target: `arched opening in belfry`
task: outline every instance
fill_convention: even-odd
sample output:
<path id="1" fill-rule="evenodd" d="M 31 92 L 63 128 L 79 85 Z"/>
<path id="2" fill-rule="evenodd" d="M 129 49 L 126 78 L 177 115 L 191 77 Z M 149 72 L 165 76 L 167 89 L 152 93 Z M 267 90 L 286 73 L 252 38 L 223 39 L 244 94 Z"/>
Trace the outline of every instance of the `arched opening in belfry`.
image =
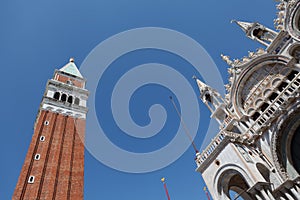
<path id="1" fill-rule="evenodd" d="M 71 96 L 69 96 L 67 102 L 72 104 L 73 102 L 73 97 Z"/>
<path id="2" fill-rule="evenodd" d="M 67 98 L 67 95 L 66 94 L 62 94 L 61 97 L 61 101 L 66 102 Z"/>
<path id="3" fill-rule="evenodd" d="M 238 171 L 234 170 L 228 170 L 224 172 L 223 173 L 218 182 L 218 186 L 219 194 L 224 197 L 219 197 L 221 198 L 225 198 L 225 196 L 230 199 L 233 200 L 237 199 L 242 200 L 250 200 L 254 199 L 252 195 L 248 193 L 248 189 L 250 188 L 247 182 L 243 176 Z"/>
<path id="4" fill-rule="evenodd" d="M 60 96 L 60 93 L 59 92 L 55 92 L 53 98 L 57 100 L 59 100 Z"/>
<path id="5" fill-rule="evenodd" d="M 80 101 L 81 100 L 77 97 L 76 96 L 74 103 L 75 105 L 79 105 Z"/>

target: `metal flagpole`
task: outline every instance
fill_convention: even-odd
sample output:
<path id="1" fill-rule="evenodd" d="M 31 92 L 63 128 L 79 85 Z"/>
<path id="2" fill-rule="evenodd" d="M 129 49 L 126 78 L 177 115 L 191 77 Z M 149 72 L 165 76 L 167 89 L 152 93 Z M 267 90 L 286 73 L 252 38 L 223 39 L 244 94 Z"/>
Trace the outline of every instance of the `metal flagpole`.
<path id="1" fill-rule="evenodd" d="M 185 124 L 183 118 L 180 113 L 171 95 L 170 97 L 169 97 L 178 115 L 180 119 L 180 122 L 182 125 L 186 134 L 191 142 L 194 149 L 197 154 L 199 152 L 190 134 L 188 129 Z"/>
<path id="2" fill-rule="evenodd" d="M 165 182 L 165 178 L 162 178 L 161 180 L 164 186 L 164 187 L 168 200 L 170 200 L 170 198 L 167 187 Z"/>
<path id="3" fill-rule="evenodd" d="M 202 189 L 204 190 L 208 200 L 210 200 L 210 197 L 207 191 L 207 188 L 205 187 Z"/>

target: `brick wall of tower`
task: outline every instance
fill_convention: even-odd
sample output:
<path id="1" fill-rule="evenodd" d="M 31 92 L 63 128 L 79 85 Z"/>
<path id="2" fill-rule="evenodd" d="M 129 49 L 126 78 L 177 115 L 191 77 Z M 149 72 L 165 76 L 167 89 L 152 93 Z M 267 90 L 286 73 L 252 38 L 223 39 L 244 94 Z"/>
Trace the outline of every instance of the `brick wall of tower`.
<path id="1" fill-rule="evenodd" d="M 84 139 L 85 123 L 85 119 L 78 119 L 60 114 L 42 110 L 37 120 L 36 127 L 33 136 L 21 173 L 12 199 L 66 199 L 83 199 L 83 189 L 84 157 L 84 146 L 81 139 Z M 35 176 L 34 183 L 28 183 L 29 176 Z M 35 160 L 34 157 L 36 154 L 40 154 L 40 160 Z M 41 136 L 45 136 L 45 141 L 40 141 Z M 49 125 L 45 125 L 45 121 L 49 121 Z"/>
<path id="2" fill-rule="evenodd" d="M 73 78 L 67 77 L 69 76 L 61 75 L 57 74 L 54 78 L 54 79 L 63 83 L 67 83 L 67 81 L 73 81 L 71 82 L 75 85 L 74 86 L 81 88 L 85 87 L 84 86 L 84 82 L 82 81 L 77 80 Z"/>

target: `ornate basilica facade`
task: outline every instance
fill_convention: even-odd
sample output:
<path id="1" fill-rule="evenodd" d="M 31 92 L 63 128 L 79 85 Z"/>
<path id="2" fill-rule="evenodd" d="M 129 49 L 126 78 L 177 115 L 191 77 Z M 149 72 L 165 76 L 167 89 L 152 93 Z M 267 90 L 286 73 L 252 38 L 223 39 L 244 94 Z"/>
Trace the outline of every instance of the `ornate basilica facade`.
<path id="1" fill-rule="evenodd" d="M 255 52 L 249 52 L 249 55 L 239 60 L 230 60 L 228 56 L 221 55 L 223 59 L 229 66 L 228 71 L 230 75 L 229 83 L 226 87 L 227 93 L 224 98 L 216 91 L 196 78 L 200 93 L 200 98 L 208 107 L 212 113 L 211 117 L 216 119 L 220 125 L 220 131 L 211 142 L 204 151 L 196 154 L 197 171 L 201 173 L 213 198 L 217 200 L 233 199 L 258 200 L 289 200 L 300 199 L 300 102 L 300 0 L 280 0 L 277 5 L 278 13 L 278 18 L 273 21 L 277 32 L 257 23 L 234 21 L 245 32 L 246 36 L 262 44 L 266 48 L 260 48 Z"/>

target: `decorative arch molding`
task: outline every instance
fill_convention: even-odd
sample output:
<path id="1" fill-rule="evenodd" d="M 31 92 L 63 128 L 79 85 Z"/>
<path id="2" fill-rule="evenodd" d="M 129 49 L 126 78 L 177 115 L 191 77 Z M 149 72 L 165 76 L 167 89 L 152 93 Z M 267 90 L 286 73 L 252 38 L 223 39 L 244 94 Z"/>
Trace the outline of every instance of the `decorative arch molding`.
<path id="1" fill-rule="evenodd" d="M 293 5 L 290 9 L 290 10 L 285 18 L 286 22 L 286 29 L 295 40 L 300 41 L 299 36 L 300 38 L 300 2 L 297 2 L 299 3 Z"/>
<path id="2" fill-rule="evenodd" d="M 294 173 L 299 173 L 299 168 L 298 171 L 294 168 L 293 159 L 291 153 L 291 146 L 292 140 L 296 131 L 296 130 L 300 128 L 300 99 L 294 103 L 294 105 L 288 108 L 289 112 L 282 116 L 277 120 L 278 128 L 274 130 L 271 139 L 271 148 L 272 156 L 276 169 L 281 177 L 285 180 L 289 178 L 295 178 L 296 174 Z"/>
<path id="3" fill-rule="evenodd" d="M 296 60 L 299 64 L 300 60 L 300 45 L 299 43 L 295 43 L 291 45 L 288 50 L 289 55 L 296 59 Z M 300 14 L 300 11 L 299 12 Z"/>
<path id="4" fill-rule="evenodd" d="M 286 66 L 288 66 L 287 65 L 291 59 L 285 56 L 279 55 L 275 55 L 265 54 L 250 61 L 247 65 L 242 67 L 240 74 L 236 77 L 235 78 L 235 82 L 232 87 L 231 94 L 233 101 L 233 107 L 235 111 L 235 112 L 240 119 L 243 115 L 247 115 L 247 113 L 244 109 L 244 102 L 242 102 L 241 95 L 244 89 L 247 89 L 243 86 L 245 86 L 245 82 L 252 76 L 254 72 L 265 66 L 270 65 L 276 65 L 280 64 Z"/>
<path id="5" fill-rule="evenodd" d="M 225 199 L 224 195 L 229 198 L 229 193 L 230 189 L 233 190 L 238 193 L 243 190 L 242 188 L 235 185 L 231 182 L 232 180 L 235 176 L 239 176 L 243 179 L 245 184 L 246 184 L 249 189 L 254 183 L 252 180 L 243 168 L 237 165 L 231 164 L 226 164 L 219 168 L 214 177 L 214 185 L 215 191 L 217 191 L 216 195 L 218 195 L 218 199 Z M 246 197 L 245 200 L 251 200 L 250 196 L 248 197 L 245 193 Z"/>

